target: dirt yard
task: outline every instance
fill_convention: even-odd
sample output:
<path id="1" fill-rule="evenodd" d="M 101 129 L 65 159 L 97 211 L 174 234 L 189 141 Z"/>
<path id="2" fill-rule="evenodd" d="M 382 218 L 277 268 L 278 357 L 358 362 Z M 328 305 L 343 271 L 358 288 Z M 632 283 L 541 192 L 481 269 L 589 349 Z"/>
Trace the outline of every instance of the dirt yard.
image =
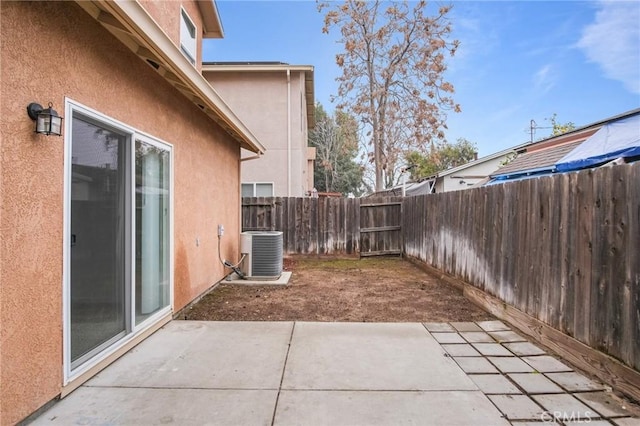
<path id="1" fill-rule="evenodd" d="M 253 321 L 328 321 L 351 322 L 441 322 L 474 321 L 494 319 L 491 315 L 474 305 L 462 295 L 461 291 L 449 284 L 427 274 L 414 265 L 398 258 L 336 259 L 328 260 L 324 259 L 295 257 L 284 261 L 284 269 L 292 271 L 292 277 L 287 286 L 254 286 L 221 284 L 197 303 L 185 311 L 182 318 L 192 320 Z"/>

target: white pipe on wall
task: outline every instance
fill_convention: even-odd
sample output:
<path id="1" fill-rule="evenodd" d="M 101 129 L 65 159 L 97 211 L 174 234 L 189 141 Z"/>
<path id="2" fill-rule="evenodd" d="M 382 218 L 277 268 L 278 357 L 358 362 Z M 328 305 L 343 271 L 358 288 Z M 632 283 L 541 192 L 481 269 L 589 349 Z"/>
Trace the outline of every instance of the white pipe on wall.
<path id="1" fill-rule="evenodd" d="M 287 69 L 287 191 L 288 197 L 292 197 L 291 190 L 291 143 L 292 145 L 291 136 L 291 76 L 290 71 L 291 70 Z"/>

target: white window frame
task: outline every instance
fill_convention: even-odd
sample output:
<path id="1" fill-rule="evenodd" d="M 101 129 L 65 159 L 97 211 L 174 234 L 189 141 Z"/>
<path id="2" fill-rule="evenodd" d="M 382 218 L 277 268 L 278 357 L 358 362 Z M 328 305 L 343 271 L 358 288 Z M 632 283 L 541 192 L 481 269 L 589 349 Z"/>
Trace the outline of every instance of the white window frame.
<path id="1" fill-rule="evenodd" d="M 270 197 L 273 197 L 275 192 L 274 186 L 274 182 L 241 182 L 241 197 L 243 196 L 242 193 L 242 185 L 252 185 L 252 193 L 251 197 L 257 197 L 256 192 L 256 186 L 259 185 L 270 185 L 271 187 L 271 193 Z"/>
<path id="2" fill-rule="evenodd" d="M 141 131 L 71 99 L 65 97 L 64 144 L 64 176 L 63 241 L 63 277 L 62 281 L 63 303 L 63 386 L 82 376 L 90 370 L 159 322 L 174 311 L 174 162 L 173 145 Z M 71 224 L 72 148 L 72 124 L 75 113 L 126 134 L 130 140 L 129 146 L 131 162 L 129 172 L 132 178 L 130 185 L 131 202 L 135 204 L 135 139 L 140 140 L 168 151 L 169 155 L 169 181 L 170 195 L 169 208 L 169 304 L 136 326 L 135 307 L 135 248 L 135 238 L 131 236 L 130 247 L 131 259 L 130 278 L 132 285 L 128 290 L 131 301 L 128 314 L 126 335 L 81 365 L 72 370 L 71 361 L 71 317 L 70 281 L 71 245 L 70 236 Z M 131 229 L 135 230 L 135 207 L 130 212 Z"/>
<path id="3" fill-rule="evenodd" d="M 180 49 L 187 59 L 195 66 L 197 59 L 197 26 L 183 7 L 180 7 Z"/>

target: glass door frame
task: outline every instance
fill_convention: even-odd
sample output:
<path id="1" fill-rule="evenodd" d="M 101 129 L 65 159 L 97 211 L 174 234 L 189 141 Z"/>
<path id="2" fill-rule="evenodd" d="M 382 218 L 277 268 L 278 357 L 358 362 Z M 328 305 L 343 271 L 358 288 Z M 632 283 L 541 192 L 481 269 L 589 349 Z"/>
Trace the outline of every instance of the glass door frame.
<path id="1" fill-rule="evenodd" d="M 68 98 L 65 98 L 64 163 L 63 248 L 63 278 L 62 282 L 63 322 L 63 387 L 88 371 L 173 312 L 174 288 L 174 167 L 173 145 L 143 132 Z M 127 200 L 128 210 L 126 214 L 128 221 L 126 237 L 127 252 L 125 257 L 127 280 L 125 300 L 126 301 L 125 336 L 110 340 L 99 347 L 95 354 L 78 366 L 72 366 L 71 354 L 71 215 L 72 157 L 72 127 L 74 118 L 78 115 L 87 120 L 127 135 L 127 156 L 129 160 L 127 166 Z M 169 156 L 169 229 L 168 235 L 169 259 L 169 303 L 137 325 L 135 313 L 136 241 L 135 235 L 136 229 L 135 187 L 136 159 L 135 153 L 136 139 L 168 152 Z"/>

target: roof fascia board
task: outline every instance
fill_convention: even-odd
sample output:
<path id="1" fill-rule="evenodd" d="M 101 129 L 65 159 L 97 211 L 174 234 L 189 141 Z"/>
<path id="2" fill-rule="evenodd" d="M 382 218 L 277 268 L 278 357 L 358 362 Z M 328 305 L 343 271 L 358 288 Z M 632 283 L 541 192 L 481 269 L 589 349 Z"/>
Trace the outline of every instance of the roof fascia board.
<path id="1" fill-rule="evenodd" d="M 224 32 L 221 20 L 220 19 L 217 6 L 213 0 L 197 0 L 197 4 L 200 10 L 203 20 L 204 27 L 203 36 L 206 38 L 224 38 Z"/>
<path id="2" fill-rule="evenodd" d="M 117 0 L 97 0 L 96 3 L 100 5 L 99 9 L 105 10 L 121 23 L 140 43 L 140 47 L 153 54 L 161 63 L 164 72 L 159 72 L 169 82 L 183 92 L 193 102 L 200 107 L 219 124 L 246 149 L 261 154 L 265 152 L 264 147 L 198 71 L 177 48 L 172 41 L 147 12 L 137 1 Z M 91 14 L 90 9 L 83 0 L 76 0 L 77 3 Z M 169 73 L 178 78 L 179 83 L 172 79 Z M 138 51 L 134 51 L 139 57 Z"/>
<path id="3" fill-rule="evenodd" d="M 534 175 L 542 173 L 550 173 L 548 172 L 554 173 L 556 170 L 555 164 L 548 166 L 544 166 L 532 169 L 520 170 L 512 172 L 505 173 L 499 174 L 494 174 L 490 175 L 491 178 L 501 180 L 506 178 L 511 179 L 516 177 L 523 176 Z"/>
<path id="4" fill-rule="evenodd" d="M 231 71 L 254 72 L 283 71 L 291 71 L 312 72 L 314 71 L 314 67 L 310 65 L 299 65 L 277 64 L 212 64 L 202 63 L 202 72 L 227 72 Z"/>

